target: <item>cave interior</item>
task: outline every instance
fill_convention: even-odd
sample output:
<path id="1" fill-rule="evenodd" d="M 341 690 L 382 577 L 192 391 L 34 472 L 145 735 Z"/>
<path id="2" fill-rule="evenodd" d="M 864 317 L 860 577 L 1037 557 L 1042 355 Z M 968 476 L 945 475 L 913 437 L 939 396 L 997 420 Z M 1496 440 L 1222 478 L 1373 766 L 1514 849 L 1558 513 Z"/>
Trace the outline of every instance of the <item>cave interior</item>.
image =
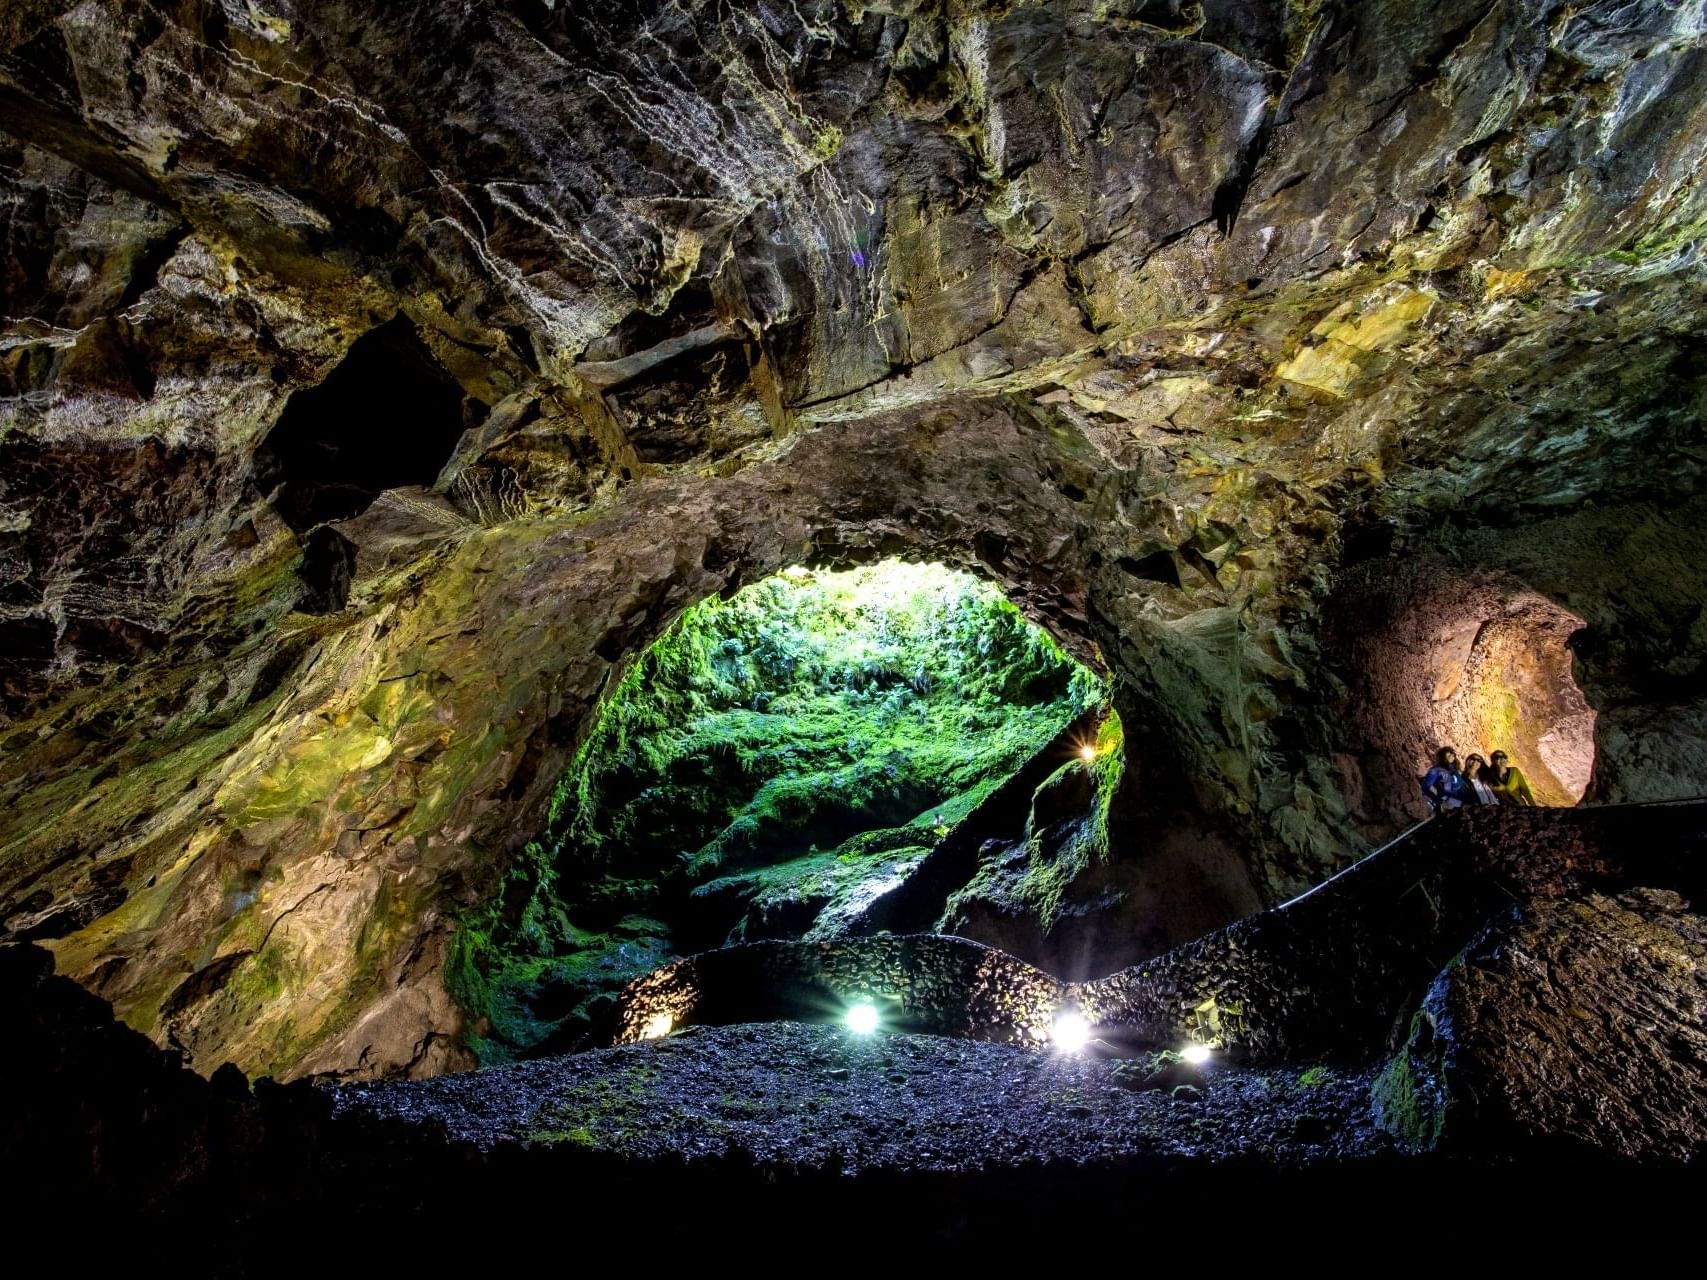
<path id="1" fill-rule="evenodd" d="M 1517 1233 L 1516 1195 L 1661 1195 L 1707 1169 L 1707 181 L 1707 8 L 1674 0 L 801 0 L 789 5 L 320 0 L 24 0 L 0 14 L 0 958 L 13 1106 L 0 1132 L 32 1179 L 19 1220 L 88 1216 L 236 1274 L 272 1269 L 253 1241 L 305 1213 L 381 1223 L 561 1218 L 648 1231 L 659 1203 L 709 1232 L 739 1213 L 780 1237 L 865 1217 L 925 1243 L 999 1247 L 1014 1221 L 1171 1222 L 1209 1206 L 1287 1231 L 1321 1204 L 1346 1210 L 1334 1239 L 1392 1246 L 1391 1206 L 1450 1199 L 1431 1231 L 1461 1243 Z M 1516 767 L 1489 804 L 1424 794 L 1441 747 Z M 1177 1231 L 1151 1249 L 1202 1257 Z"/>

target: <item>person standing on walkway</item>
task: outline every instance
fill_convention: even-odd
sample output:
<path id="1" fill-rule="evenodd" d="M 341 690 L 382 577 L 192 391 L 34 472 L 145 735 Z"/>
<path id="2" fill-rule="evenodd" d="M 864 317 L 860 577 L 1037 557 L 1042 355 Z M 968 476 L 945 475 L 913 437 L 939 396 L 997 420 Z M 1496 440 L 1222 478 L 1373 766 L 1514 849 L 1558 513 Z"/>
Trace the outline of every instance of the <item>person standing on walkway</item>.
<path id="1" fill-rule="evenodd" d="M 1422 791 L 1433 813 L 1462 808 L 1469 786 L 1461 772 L 1455 749 L 1443 745 L 1436 753 L 1435 763 L 1422 780 Z"/>
<path id="2" fill-rule="evenodd" d="M 1485 779 L 1488 763 L 1478 754 L 1472 754 L 1465 759 L 1462 773 L 1467 785 L 1465 803 L 1477 805 L 1497 805 L 1499 800 L 1493 789 Z"/>
<path id="3" fill-rule="evenodd" d="M 1537 803 L 1529 783 L 1520 769 L 1508 763 L 1508 756 L 1504 751 L 1496 750 L 1491 754 L 1489 766 L 1482 774 L 1482 780 L 1487 782 L 1500 803 L 1534 807 Z"/>

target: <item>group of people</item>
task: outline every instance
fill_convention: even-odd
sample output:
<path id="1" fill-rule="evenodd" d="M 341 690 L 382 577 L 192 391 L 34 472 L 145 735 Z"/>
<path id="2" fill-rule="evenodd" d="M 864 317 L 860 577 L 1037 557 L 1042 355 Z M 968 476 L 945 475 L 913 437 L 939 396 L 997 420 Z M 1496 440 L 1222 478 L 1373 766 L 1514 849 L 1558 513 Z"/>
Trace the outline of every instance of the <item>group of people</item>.
<path id="1" fill-rule="evenodd" d="M 1520 769 L 1510 764 L 1506 752 L 1495 750 L 1486 761 L 1479 753 L 1468 756 L 1460 767 L 1455 749 L 1443 746 L 1436 753 L 1435 764 L 1422 779 L 1422 789 L 1433 813 L 1478 804 L 1490 805 L 1503 804 L 1534 806 L 1536 802 L 1528 781 Z"/>

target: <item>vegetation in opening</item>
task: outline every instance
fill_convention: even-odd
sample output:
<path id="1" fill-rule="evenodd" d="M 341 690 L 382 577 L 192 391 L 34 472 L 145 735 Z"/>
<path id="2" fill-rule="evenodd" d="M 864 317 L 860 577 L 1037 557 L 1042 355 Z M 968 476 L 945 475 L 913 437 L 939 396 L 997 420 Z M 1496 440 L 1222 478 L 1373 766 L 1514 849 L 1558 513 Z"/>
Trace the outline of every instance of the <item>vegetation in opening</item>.
<path id="1" fill-rule="evenodd" d="M 515 862 L 495 899 L 462 920 L 447 972 L 451 988 L 479 1031 L 473 1046 L 487 1061 L 555 1046 L 584 1027 L 622 984 L 680 953 L 719 943 L 726 937 L 833 936 L 840 922 L 905 875 L 954 824 L 1073 719 L 1103 698 L 1102 684 L 987 584 L 944 567 L 890 562 L 843 572 L 788 571 L 724 599 L 697 604 L 632 664 L 600 708 L 593 728 L 556 790 L 546 833 Z"/>
<path id="2" fill-rule="evenodd" d="M 1047 932 L 1070 906 L 1066 895 L 1090 867 L 1110 857 L 1112 813 L 1125 767 L 1124 731 L 1119 715 L 1110 709 L 1101 716 L 1094 742 L 1083 744 L 1084 756 L 1063 763 L 1035 789 L 1023 838 L 995 857 L 983 859 L 971 881 L 949 897 L 944 919 L 950 927 L 973 903 L 997 904 L 1005 914 L 1033 916 Z"/>

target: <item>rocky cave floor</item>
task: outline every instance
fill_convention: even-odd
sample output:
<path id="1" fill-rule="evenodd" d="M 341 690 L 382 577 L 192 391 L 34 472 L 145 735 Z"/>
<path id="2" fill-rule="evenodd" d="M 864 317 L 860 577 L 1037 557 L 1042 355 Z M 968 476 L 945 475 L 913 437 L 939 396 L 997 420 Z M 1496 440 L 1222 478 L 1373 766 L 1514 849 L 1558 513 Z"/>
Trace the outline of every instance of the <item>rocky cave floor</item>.
<path id="1" fill-rule="evenodd" d="M 51 953 L 29 944 L 1 946 L 0 1154 L 29 1175 L 4 1203 L 18 1241 L 58 1240 L 170 1261 L 188 1274 L 293 1274 L 328 1241 L 395 1266 L 400 1247 L 435 1265 L 471 1252 L 486 1265 L 521 1248 L 598 1242 L 638 1261 L 728 1247 L 757 1258 L 911 1259 L 920 1242 L 965 1254 L 1091 1251 L 1125 1241 L 1147 1261 L 1227 1259 L 1303 1240 L 1320 1257 L 1354 1257 L 1437 1263 L 1443 1249 L 1520 1260 L 1630 1245 L 1608 1222 L 1664 1234 L 1702 1184 L 1701 1062 L 1703 805 L 1488 812 L 1434 821 L 1302 898 L 1112 978 L 1067 986 L 963 938 L 888 935 L 838 944 L 765 942 L 724 949 L 663 970 L 630 990 L 621 1026 L 693 991 L 695 1023 L 665 1038 L 415 1080 L 274 1083 L 227 1065 L 205 1077 L 115 1018 L 111 1005 L 55 970 Z M 1196 1072 L 1171 1054 L 1069 1055 L 989 1040 L 896 1031 L 862 1039 L 822 1014 L 827 999 L 897 965 L 910 966 L 909 1018 L 947 1017 L 931 993 L 956 992 L 967 1027 L 997 1028 L 996 1010 L 1076 999 L 1105 1031 L 1137 1044 L 1184 1044 L 1178 1013 L 1229 982 L 1245 994 L 1242 1024 L 1222 1029 L 1242 1045 Z M 1560 1205 L 1590 1204 L 1583 1231 L 1554 1226 Z"/>
<path id="2" fill-rule="evenodd" d="M 336 1089 L 336 1114 L 359 1113 L 443 1126 L 451 1139 L 488 1149 L 508 1143 L 547 1147 L 570 1144 L 645 1162 L 737 1162 L 775 1171 L 973 1171 L 1059 1164 L 1097 1166 L 1242 1161 L 1284 1169 L 1324 1161 L 1367 1161 L 1394 1155 L 1393 1141 L 1376 1125 L 1369 1102 L 1373 1072 L 1321 1066 L 1254 1069 L 1211 1063 L 1200 1073 L 1186 1064 L 1053 1053 L 1002 1044 L 902 1033 L 856 1038 L 838 1026 L 780 1022 L 686 1029 L 668 1038 L 424 1080 L 351 1084 Z"/>

